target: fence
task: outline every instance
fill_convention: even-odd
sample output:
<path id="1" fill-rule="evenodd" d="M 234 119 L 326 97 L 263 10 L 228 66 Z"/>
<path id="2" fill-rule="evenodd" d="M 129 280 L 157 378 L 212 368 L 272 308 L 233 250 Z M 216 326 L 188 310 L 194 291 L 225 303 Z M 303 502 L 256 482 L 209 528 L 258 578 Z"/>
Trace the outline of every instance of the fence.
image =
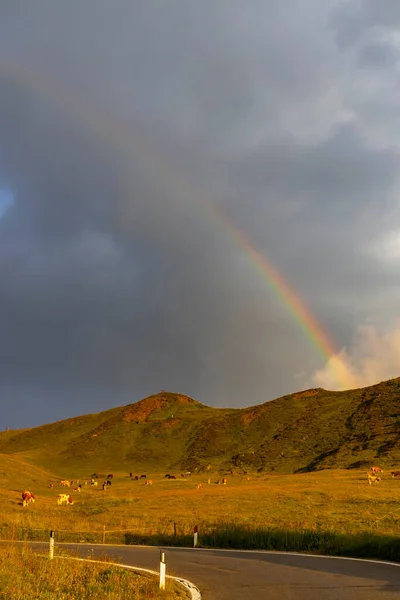
<path id="1" fill-rule="evenodd" d="M 146 532 L 131 528 L 117 529 L 107 529 L 104 524 L 101 529 L 79 530 L 56 528 L 57 537 L 57 541 L 63 543 L 122 544 L 132 545 L 137 544 L 145 544 L 179 546 L 183 546 L 187 547 L 194 544 L 194 536 L 192 531 L 193 527 L 186 524 L 180 525 L 176 522 L 172 522 L 159 531 L 151 531 Z M 49 528 L 34 528 L 13 523 L 0 525 L 0 538 L 4 540 L 17 541 L 48 541 Z M 202 528 L 204 532 L 211 531 L 211 526 Z M 195 533 L 197 541 L 198 525 Z"/>

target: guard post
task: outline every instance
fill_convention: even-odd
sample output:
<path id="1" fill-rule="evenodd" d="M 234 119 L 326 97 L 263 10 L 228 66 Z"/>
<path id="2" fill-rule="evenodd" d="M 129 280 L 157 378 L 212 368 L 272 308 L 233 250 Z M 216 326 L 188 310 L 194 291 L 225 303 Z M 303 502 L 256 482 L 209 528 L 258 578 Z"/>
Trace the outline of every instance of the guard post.
<path id="1" fill-rule="evenodd" d="M 194 536 L 193 547 L 196 548 L 198 544 L 198 527 L 199 526 L 195 525 L 193 530 Z"/>
<path id="2" fill-rule="evenodd" d="M 161 590 L 165 590 L 166 569 L 165 553 L 164 551 L 160 551 L 160 576 L 159 587 Z"/>
<path id="3" fill-rule="evenodd" d="M 50 531 L 49 550 L 49 559 L 53 559 L 54 555 L 54 530 L 52 530 Z"/>

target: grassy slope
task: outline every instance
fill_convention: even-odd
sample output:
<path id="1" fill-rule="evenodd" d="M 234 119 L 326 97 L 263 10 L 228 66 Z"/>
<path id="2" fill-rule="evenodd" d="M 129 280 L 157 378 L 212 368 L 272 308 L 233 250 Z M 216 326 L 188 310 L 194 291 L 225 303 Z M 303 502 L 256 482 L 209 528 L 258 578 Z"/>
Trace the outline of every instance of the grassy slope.
<path id="1" fill-rule="evenodd" d="M 63 476 L 64 471 L 86 474 L 93 471 L 104 471 L 176 470 L 204 468 L 209 464 L 214 468 L 256 468 L 284 472 L 370 465 L 373 461 L 388 467 L 400 463 L 400 378 L 365 388 L 341 392 L 333 392 L 317 389 L 301 392 L 245 409 L 218 409 L 203 405 L 183 395 L 162 392 L 136 403 L 92 415 L 87 415 L 30 429 L 0 433 L 0 452 L 39 466 Z"/>

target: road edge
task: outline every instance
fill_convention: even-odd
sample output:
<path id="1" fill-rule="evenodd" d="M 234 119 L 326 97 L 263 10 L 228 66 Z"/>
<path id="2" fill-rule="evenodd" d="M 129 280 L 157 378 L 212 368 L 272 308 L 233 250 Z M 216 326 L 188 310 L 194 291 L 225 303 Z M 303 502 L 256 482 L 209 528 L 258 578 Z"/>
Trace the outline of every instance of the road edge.
<path id="1" fill-rule="evenodd" d="M 158 576 L 160 575 L 157 571 L 145 568 L 128 565 L 120 563 L 100 561 L 98 560 L 67 556 L 56 556 L 53 558 L 60 559 L 73 560 L 82 561 L 99 564 L 106 565 L 110 565 L 134 571 L 143 572 Z M 193 583 L 186 579 L 179 577 L 170 575 L 166 575 L 166 578 L 174 580 L 188 590 L 191 595 L 191 600 L 201 600 L 201 595 L 200 591 Z"/>

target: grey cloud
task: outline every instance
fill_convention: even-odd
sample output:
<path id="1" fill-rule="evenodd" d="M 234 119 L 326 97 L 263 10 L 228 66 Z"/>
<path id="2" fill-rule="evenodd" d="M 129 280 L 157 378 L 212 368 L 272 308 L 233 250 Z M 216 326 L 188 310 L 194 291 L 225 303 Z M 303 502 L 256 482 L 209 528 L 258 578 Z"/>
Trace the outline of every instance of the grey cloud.
<path id="1" fill-rule="evenodd" d="M 386 68 L 396 64 L 400 59 L 399 54 L 393 49 L 392 45 L 377 42 L 366 44 L 360 51 L 357 61 L 358 66 L 365 68 Z"/>
<path id="2" fill-rule="evenodd" d="M 36 2 L 34 8 L 16 0 L 3 12 L 0 27 L 0 182 L 14 193 L 15 203 L 0 219 L 0 391 L 24 410 L 24 419 L 8 408 L 9 425 L 28 425 L 130 402 L 163 388 L 177 390 L 214 405 L 237 406 L 255 404 L 295 390 L 324 365 L 251 252 L 249 244 L 272 261 L 341 349 L 352 336 L 352 326 L 382 310 L 392 315 L 396 273 L 371 260 L 364 247 L 386 232 L 393 208 L 392 190 L 397 186 L 398 154 L 392 141 L 376 146 L 359 116 L 362 111 L 348 78 L 375 73 L 379 48 L 363 45 L 362 71 L 333 45 L 329 12 L 334 3 L 308 2 L 307 11 L 296 3 L 252 2 L 244 9 L 241 1 L 146 3 L 100 1 L 95 4 Z M 345 6 L 333 25 L 339 31 L 380 20 L 376 17 L 345 16 Z M 375 107 L 388 128 L 395 118 L 381 100 Z M 379 76 L 391 75 L 392 63 L 381 48 Z"/>
<path id="3" fill-rule="evenodd" d="M 339 45 L 343 47 L 347 47 L 358 43 L 361 37 L 367 32 L 376 32 L 382 29 L 396 30 L 400 24 L 400 4 L 395 0 L 388 0 L 384 5 L 371 0 L 361 0 L 359 3 L 354 0 L 338 3 L 331 14 L 330 23 L 336 33 L 336 38 Z"/>

